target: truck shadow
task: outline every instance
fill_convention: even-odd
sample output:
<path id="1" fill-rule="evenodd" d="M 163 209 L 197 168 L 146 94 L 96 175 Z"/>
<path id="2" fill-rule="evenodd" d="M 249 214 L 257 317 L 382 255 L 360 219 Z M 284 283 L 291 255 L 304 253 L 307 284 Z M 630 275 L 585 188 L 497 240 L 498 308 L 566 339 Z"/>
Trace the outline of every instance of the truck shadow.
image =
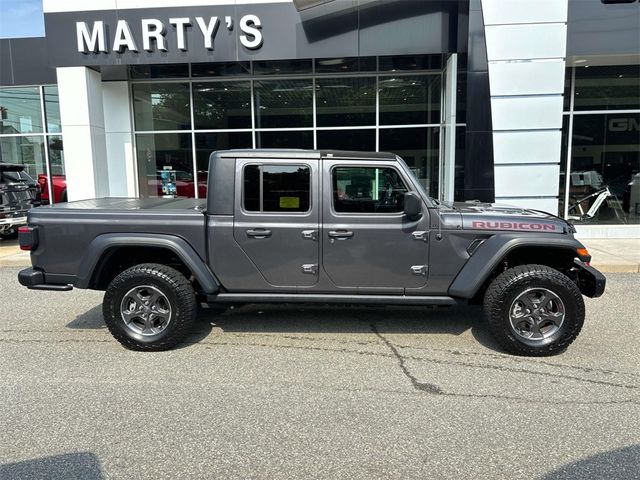
<path id="1" fill-rule="evenodd" d="M 104 478 L 98 458 L 93 453 L 87 452 L 80 452 L 33 459 L 19 462 L 0 464 L 0 479 L 67 479 L 100 480 Z"/>
<path id="2" fill-rule="evenodd" d="M 631 446 L 609 451 L 590 456 L 578 461 L 564 466 L 540 478 L 540 480 L 578 480 L 590 478 L 595 479 L 605 479 L 628 480 L 636 479 L 640 478 L 640 445 L 633 445 Z"/>
<path id="3" fill-rule="evenodd" d="M 502 351 L 490 335 L 484 323 L 481 307 L 465 306 L 448 308 L 402 307 L 379 306 L 373 307 L 324 305 L 248 305 L 237 308 L 203 310 L 199 317 L 197 333 L 194 337 L 204 338 L 201 328 L 209 331 L 215 326 L 225 333 L 258 333 L 289 334 L 293 333 L 330 334 L 371 334 L 373 326 L 382 334 L 414 334 L 459 336 L 470 330 L 475 340 L 485 347 L 495 351 Z M 194 338 L 190 337 L 185 344 L 198 343 Z"/>
<path id="4" fill-rule="evenodd" d="M 444 308 L 373 306 L 369 307 L 341 305 L 263 305 L 253 304 L 232 308 L 225 308 L 218 306 L 200 309 L 195 327 L 186 339 L 176 348 L 185 348 L 203 341 L 209 336 L 214 326 L 224 333 L 250 333 L 291 334 L 296 333 L 325 334 L 372 334 L 372 324 L 380 333 L 397 334 L 451 335 L 459 336 L 470 330 L 475 340 L 486 348 L 496 351 L 503 352 L 490 335 L 483 320 L 481 308 L 474 306 L 463 306 Z M 98 305 L 78 316 L 65 326 L 70 329 L 87 330 L 106 329 L 102 314 L 102 306 Z"/>

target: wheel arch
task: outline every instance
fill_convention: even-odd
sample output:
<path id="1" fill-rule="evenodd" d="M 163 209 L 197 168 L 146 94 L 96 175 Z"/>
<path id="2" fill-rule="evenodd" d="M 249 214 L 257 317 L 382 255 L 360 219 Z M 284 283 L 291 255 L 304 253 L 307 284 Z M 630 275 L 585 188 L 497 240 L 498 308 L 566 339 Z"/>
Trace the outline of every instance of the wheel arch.
<path id="1" fill-rule="evenodd" d="M 79 288 L 85 288 L 104 289 L 108 281 L 123 270 L 115 266 L 119 265 L 125 269 L 139 263 L 147 263 L 151 261 L 162 264 L 176 264 L 183 273 L 190 273 L 193 277 L 202 291 L 207 294 L 213 294 L 219 292 L 219 283 L 197 252 L 183 239 L 174 235 L 120 234 L 106 234 L 96 237 L 90 244 L 80 264 L 76 285 Z"/>
<path id="2" fill-rule="evenodd" d="M 450 296 L 470 299 L 478 295 L 487 285 L 494 276 L 504 270 L 505 264 L 509 267 L 534 263 L 544 265 L 558 269 L 571 268 L 575 259 L 578 255 L 576 249 L 585 247 L 573 237 L 567 237 L 554 234 L 528 234 L 524 236 L 520 234 L 496 234 L 485 241 L 476 249 L 455 278 L 448 290 Z"/>

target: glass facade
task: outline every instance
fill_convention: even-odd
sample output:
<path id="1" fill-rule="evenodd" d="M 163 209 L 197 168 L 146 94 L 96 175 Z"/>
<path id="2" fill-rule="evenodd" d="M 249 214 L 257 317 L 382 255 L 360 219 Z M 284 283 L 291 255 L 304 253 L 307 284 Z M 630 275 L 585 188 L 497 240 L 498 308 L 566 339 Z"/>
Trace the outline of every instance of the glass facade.
<path id="1" fill-rule="evenodd" d="M 56 86 L 28 86 L 26 87 L 12 87 L 0 88 L 0 162 L 7 163 L 23 164 L 27 173 L 40 184 L 43 203 L 66 201 L 66 186 L 63 145 L 61 133 L 58 91 Z"/>
<path id="2" fill-rule="evenodd" d="M 414 56 L 401 57 L 374 57 L 209 64 L 191 64 L 185 78 L 176 76 L 177 66 L 166 66 L 167 78 L 161 78 L 162 68 L 138 68 L 130 73 L 140 193 L 144 196 L 179 195 L 205 197 L 209 154 L 214 150 L 236 148 L 286 148 L 391 151 L 403 156 L 430 194 L 437 197 L 441 139 L 443 122 L 441 104 L 443 77 L 441 56 Z"/>
<path id="3" fill-rule="evenodd" d="M 575 223 L 614 224 L 640 224 L 640 98 L 640 66 L 578 67 L 567 69 L 567 90 L 569 98 L 565 100 L 560 187 L 560 214 Z"/>

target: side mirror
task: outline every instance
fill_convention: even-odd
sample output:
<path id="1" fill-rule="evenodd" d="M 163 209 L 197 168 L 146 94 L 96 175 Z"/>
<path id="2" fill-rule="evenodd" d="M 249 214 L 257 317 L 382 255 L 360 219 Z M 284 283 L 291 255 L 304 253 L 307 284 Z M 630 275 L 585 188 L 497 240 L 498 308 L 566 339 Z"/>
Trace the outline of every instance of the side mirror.
<path id="1" fill-rule="evenodd" d="M 422 200 L 419 195 L 413 192 L 407 192 L 404 196 L 404 212 L 409 219 L 413 221 L 420 219 L 422 215 Z"/>

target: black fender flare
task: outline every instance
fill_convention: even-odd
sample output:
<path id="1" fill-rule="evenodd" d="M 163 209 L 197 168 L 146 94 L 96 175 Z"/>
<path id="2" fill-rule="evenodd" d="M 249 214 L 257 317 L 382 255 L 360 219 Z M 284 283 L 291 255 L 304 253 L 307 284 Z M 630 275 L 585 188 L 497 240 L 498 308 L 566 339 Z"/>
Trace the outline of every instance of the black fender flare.
<path id="1" fill-rule="evenodd" d="M 116 234 L 103 234 L 96 237 L 89 245 L 86 252 L 81 261 L 75 286 L 79 288 L 88 288 L 97 266 L 104 253 L 115 247 L 157 247 L 169 249 L 180 258 L 191 272 L 206 294 L 214 294 L 219 291 L 220 285 L 217 279 L 191 245 L 181 237 L 163 234 Z"/>
<path id="2" fill-rule="evenodd" d="M 579 241 L 572 237 L 555 234 L 530 234 L 495 234 L 482 243 L 465 264 L 452 283 L 449 288 L 448 293 L 451 297 L 471 298 L 475 295 L 502 259 L 511 251 L 517 248 L 525 246 L 558 248 L 570 251 L 577 257 L 576 249 L 585 247 Z"/>

